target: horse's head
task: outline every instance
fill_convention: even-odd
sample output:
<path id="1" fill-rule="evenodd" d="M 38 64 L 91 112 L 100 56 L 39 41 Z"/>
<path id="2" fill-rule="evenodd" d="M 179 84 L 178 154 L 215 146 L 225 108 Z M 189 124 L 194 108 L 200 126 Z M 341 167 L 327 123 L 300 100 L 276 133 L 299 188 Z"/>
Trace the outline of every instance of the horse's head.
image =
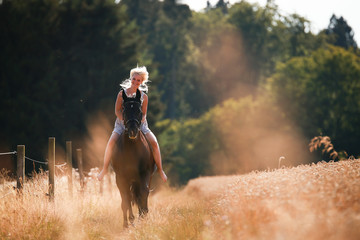
<path id="1" fill-rule="evenodd" d="M 124 124 L 127 132 L 130 139 L 136 139 L 137 136 L 139 132 L 141 123 L 142 117 L 141 103 L 137 101 L 126 101 L 128 102 L 124 102 L 123 116 L 124 120 Z"/>

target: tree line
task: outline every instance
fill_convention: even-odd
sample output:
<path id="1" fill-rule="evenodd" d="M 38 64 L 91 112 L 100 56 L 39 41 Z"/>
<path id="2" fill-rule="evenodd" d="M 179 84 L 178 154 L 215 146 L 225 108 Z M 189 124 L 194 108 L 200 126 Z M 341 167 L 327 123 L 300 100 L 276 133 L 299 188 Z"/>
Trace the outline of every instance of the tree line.
<path id="1" fill-rule="evenodd" d="M 316 34 L 311 32 L 311 22 L 297 14 L 284 15 L 280 13 L 275 1 L 269 1 L 265 7 L 243 1 L 230 5 L 220 0 L 214 7 L 208 3 L 201 12 L 191 11 L 188 6 L 173 0 L 156 1 L 150 0 L 122 0 L 118 3 L 108 0 L 28 0 L 4 0 L 0 5 L 0 97 L 0 145 L 3 149 L 12 148 L 20 142 L 30 146 L 40 156 L 45 155 L 47 136 L 56 136 L 60 143 L 68 139 L 78 139 L 78 146 L 88 134 L 86 124 L 89 116 L 99 111 L 105 113 L 110 122 L 114 121 L 113 107 L 120 82 L 128 77 L 129 70 L 138 64 L 148 66 L 151 81 L 148 119 L 150 126 L 159 138 L 164 160 L 164 166 L 178 183 L 185 183 L 191 178 L 207 174 L 225 174 L 243 172 L 274 166 L 274 159 L 285 153 L 293 163 L 308 161 L 329 160 L 326 155 L 316 156 L 299 154 L 308 151 L 307 145 L 312 137 L 321 135 L 330 137 L 336 149 L 344 155 L 360 155 L 356 145 L 360 139 L 359 121 L 360 101 L 360 57 L 354 33 L 344 18 L 333 15 L 329 21 L 329 27 Z"/>

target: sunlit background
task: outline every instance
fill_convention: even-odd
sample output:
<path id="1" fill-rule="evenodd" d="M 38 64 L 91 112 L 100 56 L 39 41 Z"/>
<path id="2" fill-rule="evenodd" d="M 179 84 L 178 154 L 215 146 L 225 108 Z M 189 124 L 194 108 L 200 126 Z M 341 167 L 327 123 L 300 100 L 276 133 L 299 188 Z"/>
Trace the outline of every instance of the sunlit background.
<path id="1" fill-rule="evenodd" d="M 329 23 L 329 20 L 334 13 L 337 16 L 343 16 L 352 27 L 355 33 L 355 38 L 358 43 L 360 42 L 360 15 L 357 10 L 360 9 L 360 2 L 355 0 L 315 0 L 276 0 L 274 1 L 278 6 L 281 13 L 286 14 L 296 13 L 305 17 L 311 21 L 312 29 L 315 33 L 327 27 Z M 180 0 L 179 2 L 187 4 L 192 9 L 196 11 L 201 11 L 207 6 L 207 0 Z M 250 0 L 247 2 L 257 3 L 261 6 L 265 6 L 267 1 L 268 0 Z M 209 4 L 215 5 L 218 0 L 211 0 Z M 241 1 L 237 0 L 230 0 L 229 3 L 233 4 Z"/>
<path id="2" fill-rule="evenodd" d="M 213 0 L 205 10 L 206 1 L 188 1 L 191 7 L 174 0 L 0 0 L 0 239 L 162 239 L 296 239 L 322 240 L 327 239 L 360 239 L 360 117 L 360 76 L 359 21 L 354 13 L 360 8 L 358 1 L 266 1 L 230 1 L 230 6 L 221 0 Z M 164 184 L 155 172 L 149 187 L 144 183 L 141 188 L 145 194 L 150 191 L 148 215 L 140 219 L 134 205 L 135 223 L 124 230 L 122 200 L 115 182 L 116 175 L 111 169 L 101 183 L 96 177 L 103 162 L 105 148 L 113 129 L 115 120 L 114 107 L 121 83 L 137 65 L 146 65 L 150 75 L 149 100 L 147 119 L 160 144 L 164 169 L 169 179 Z M 25 166 L 21 168 L 23 160 L 17 145 L 25 145 Z M 48 164 L 54 154 L 55 159 L 54 176 Z M 132 184 L 134 196 L 139 188 Z M 69 150 L 68 140 L 72 143 L 72 154 Z M 49 138 L 56 144 L 49 147 Z"/>

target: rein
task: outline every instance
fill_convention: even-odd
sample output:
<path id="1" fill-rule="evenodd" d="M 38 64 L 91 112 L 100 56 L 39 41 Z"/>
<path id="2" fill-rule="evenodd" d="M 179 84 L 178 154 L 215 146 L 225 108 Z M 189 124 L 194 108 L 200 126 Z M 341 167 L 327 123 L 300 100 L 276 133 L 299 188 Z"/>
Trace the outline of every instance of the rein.
<path id="1" fill-rule="evenodd" d="M 124 110 L 130 108 L 133 109 L 135 105 L 135 108 L 140 108 L 139 109 L 140 113 L 142 116 L 141 109 L 141 94 L 139 90 L 136 91 L 136 97 L 134 98 L 130 98 L 126 96 L 125 90 L 123 90 L 122 95 L 124 103 Z M 137 129 L 140 130 L 141 123 L 140 120 L 133 116 L 131 116 L 135 118 L 126 119 L 124 115 L 123 119 L 127 121 L 124 122 L 125 127 L 125 131 L 128 131 L 128 127 L 127 127 L 130 122 L 134 121 L 136 124 Z M 125 113 L 123 110 L 123 114 L 125 114 Z M 136 112 L 137 109 L 135 109 Z M 140 118 L 141 120 L 141 117 Z"/>
<path id="2" fill-rule="evenodd" d="M 141 125 L 139 120 L 135 119 L 129 119 L 131 120 L 127 120 L 125 123 L 125 125 L 126 127 L 130 121 L 135 121 L 139 127 L 137 128 L 140 129 L 140 125 Z M 128 130 L 127 127 L 124 129 L 127 130 Z"/>

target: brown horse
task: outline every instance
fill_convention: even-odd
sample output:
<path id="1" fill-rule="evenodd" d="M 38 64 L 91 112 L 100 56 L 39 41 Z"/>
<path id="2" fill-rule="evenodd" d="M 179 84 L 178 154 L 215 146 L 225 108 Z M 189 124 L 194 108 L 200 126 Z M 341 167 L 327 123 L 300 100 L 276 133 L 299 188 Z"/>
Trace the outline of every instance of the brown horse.
<path id="1" fill-rule="evenodd" d="M 112 165 L 116 174 L 116 183 L 121 195 L 122 201 L 121 205 L 124 219 L 123 226 L 128 227 L 128 218 L 132 224 L 135 218 L 132 209 L 131 203 L 135 203 L 138 207 L 140 217 L 144 215 L 148 212 L 148 203 L 149 188 L 152 174 L 155 170 L 155 164 L 151 148 L 140 128 L 141 121 L 142 117 L 140 97 L 140 92 L 138 90 L 135 98 L 129 98 L 123 93 L 124 104 L 123 115 L 126 130 L 119 138 L 113 152 L 112 161 Z"/>

